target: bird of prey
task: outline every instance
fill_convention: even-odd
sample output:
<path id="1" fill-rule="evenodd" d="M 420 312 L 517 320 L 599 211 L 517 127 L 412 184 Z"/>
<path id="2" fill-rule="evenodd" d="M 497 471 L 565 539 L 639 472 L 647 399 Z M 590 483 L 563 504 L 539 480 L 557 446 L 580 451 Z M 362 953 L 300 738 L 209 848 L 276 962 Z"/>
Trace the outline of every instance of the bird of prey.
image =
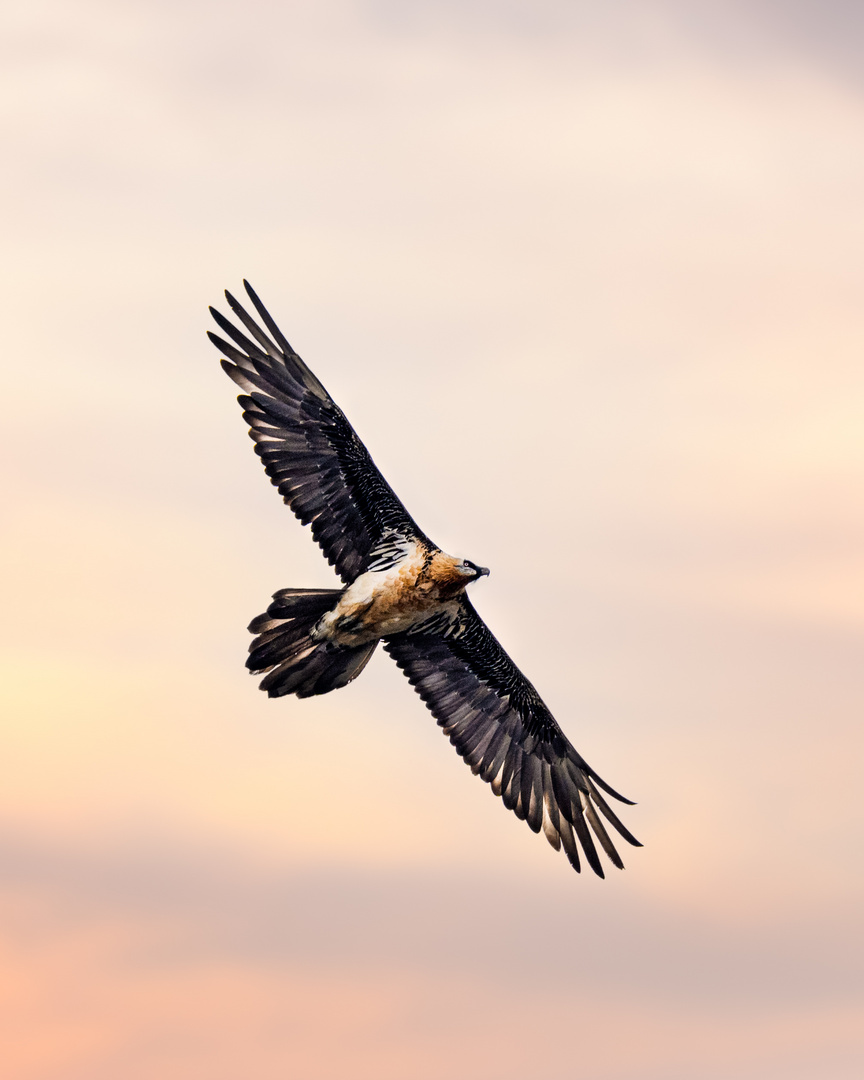
<path id="1" fill-rule="evenodd" d="M 344 583 L 341 589 L 281 589 L 267 609 L 250 623 L 249 671 L 265 675 L 259 686 L 272 697 L 319 695 L 343 687 L 360 674 L 379 642 L 404 672 L 463 759 L 534 832 L 542 831 L 556 851 L 562 847 L 573 869 L 580 871 L 580 847 L 588 864 L 602 878 L 604 874 L 594 837 L 616 867 L 623 865 L 599 814 L 629 843 L 640 847 L 599 791 L 630 804 L 603 781 L 571 745 L 531 683 L 521 673 L 477 613 L 465 589 L 489 570 L 445 553 L 422 532 L 383 477 L 341 410 L 287 341 L 249 284 L 243 283 L 263 327 L 226 291 L 227 302 L 245 333 L 212 307 L 211 314 L 230 342 L 211 332 L 209 337 L 226 358 L 220 363 L 244 393 L 238 399 L 264 469 L 288 506 L 311 533 Z"/>

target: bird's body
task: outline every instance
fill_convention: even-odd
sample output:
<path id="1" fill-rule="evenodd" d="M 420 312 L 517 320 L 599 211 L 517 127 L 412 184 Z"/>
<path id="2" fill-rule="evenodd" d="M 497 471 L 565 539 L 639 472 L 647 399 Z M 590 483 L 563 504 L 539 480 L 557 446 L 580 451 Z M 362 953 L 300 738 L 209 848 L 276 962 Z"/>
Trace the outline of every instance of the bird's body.
<path id="1" fill-rule="evenodd" d="M 457 598 L 477 575 L 460 570 L 461 561 L 419 541 L 410 546 L 397 562 L 385 568 L 366 571 L 353 581 L 343 592 L 334 608 L 323 617 L 313 630 L 313 637 L 348 646 L 355 646 L 410 631 L 434 614 L 454 617 L 458 608 Z"/>
<path id="2" fill-rule="evenodd" d="M 245 287 L 268 333 L 226 292 L 229 303 L 252 340 L 212 309 L 215 320 L 236 344 L 209 334 L 226 358 L 223 368 L 247 394 L 239 399 L 259 456 L 284 499 L 313 535 L 344 581 L 341 589 L 282 589 L 248 628 L 255 634 L 247 664 L 252 672 L 266 674 L 260 685 L 271 696 L 323 694 L 346 685 L 362 671 L 380 641 L 408 677 L 463 758 L 535 832 L 542 829 L 553 848 L 563 847 L 572 866 L 580 868 L 577 839 L 592 869 L 604 876 L 591 831 L 615 866 L 623 865 L 597 813 L 597 809 L 630 844 L 639 845 L 608 805 L 597 787 L 628 803 L 602 781 L 573 748 L 530 682 L 521 674 L 477 614 L 464 590 L 489 570 L 447 554 L 422 533 L 378 471 L 353 429 L 314 375 L 293 350 L 247 283 Z"/>

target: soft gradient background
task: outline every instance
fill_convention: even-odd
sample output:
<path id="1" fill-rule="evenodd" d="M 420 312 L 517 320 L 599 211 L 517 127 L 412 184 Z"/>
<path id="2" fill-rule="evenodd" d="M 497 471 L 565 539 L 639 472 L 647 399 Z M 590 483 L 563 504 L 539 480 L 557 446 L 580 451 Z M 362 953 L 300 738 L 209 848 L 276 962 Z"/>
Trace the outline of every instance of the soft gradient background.
<path id="1" fill-rule="evenodd" d="M 4 9 L 2 42 L 3 374 L 3 698 L 0 801 L 0 1012 L 3 1076 L 21 1080 L 277 1080 L 493 1080 L 853 1080 L 864 1072 L 861 960 L 864 310 L 864 8 L 835 0 L 689 0 L 229 3 L 218 0 L 33 0 Z M 441 545 L 493 567 L 474 600 L 600 775 L 640 802 L 625 819 L 646 844 L 604 882 L 576 874 L 469 775 L 394 665 L 382 654 L 350 689 L 313 702 L 267 701 L 243 671 L 247 623 L 277 587 L 334 583 L 333 574 L 262 475 L 206 331 L 206 306 L 246 275 L 346 412 L 415 517 Z"/>

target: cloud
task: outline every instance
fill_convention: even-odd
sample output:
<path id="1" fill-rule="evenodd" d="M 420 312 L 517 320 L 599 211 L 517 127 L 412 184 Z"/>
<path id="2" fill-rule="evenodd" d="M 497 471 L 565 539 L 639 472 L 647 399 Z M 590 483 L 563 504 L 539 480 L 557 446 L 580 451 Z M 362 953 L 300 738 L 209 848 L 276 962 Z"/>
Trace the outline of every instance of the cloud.
<path id="1" fill-rule="evenodd" d="M 449 1060 L 479 1076 L 517 1076 L 532 1060 L 554 1077 L 574 1067 L 599 1076 L 714 1074 L 705 1057 L 720 1018 L 725 1034 L 713 1068 L 783 1067 L 800 1077 L 819 1053 L 840 1061 L 854 1046 L 855 960 L 847 948 L 856 914 L 850 907 L 818 930 L 783 916 L 747 926 L 676 915 L 611 894 L 581 894 L 576 907 L 571 890 L 526 879 L 519 887 L 477 873 L 440 874 L 277 867 L 225 852 L 188 849 L 169 844 L 110 850 L 61 852 L 6 835 L 1 847 L 5 881 L 4 923 L 16 932 L 3 946 L 18 986 L 13 1015 L 25 1024 L 11 1048 L 23 1076 L 106 1075 L 124 1061 L 141 1073 L 159 1063 L 172 1075 L 188 1068 L 218 1074 L 245 1053 L 248 1068 L 310 1068 L 310 1075 L 333 1076 L 352 1058 L 358 1075 L 396 1075 L 414 1061 L 421 1076 L 436 1076 Z M 503 1057 L 488 1053 L 514 1025 L 524 1033 Z M 37 1045 L 26 1034 L 36 1021 L 53 1036 Z M 569 1038 L 540 1039 L 546 1029 L 573 1032 Z M 637 1042 L 613 1038 L 623 1025 Z"/>
<path id="2" fill-rule="evenodd" d="M 861 890 L 858 792 L 862 530 L 860 243 L 861 81 L 848 62 L 858 16 L 839 5 L 591 5 L 548 3 L 251 5 L 47 3 L 9 11 L 1 126 L 11 163 L 0 180 L 7 209 L 4 336 L 3 795 L 8 910 L 31 937 L 7 940 L 22 1075 L 233 1075 L 255 1047 L 259 1074 L 342 1075 L 343 1051 L 375 1078 L 450 1074 L 456 1060 L 474 1077 L 537 1066 L 523 1031 L 542 1032 L 547 1076 L 671 1077 L 857 1075 L 844 944 Z M 493 567 L 476 603 L 591 764 L 639 803 L 626 818 L 646 845 L 607 883 L 578 880 L 468 774 L 399 673 L 380 656 L 352 688 L 316 702 L 266 702 L 243 671 L 247 623 L 279 586 L 333 584 L 332 573 L 263 477 L 205 334 L 207 305 L 246 274 L 337 399 L 420 524 L 446 547 Z"/>

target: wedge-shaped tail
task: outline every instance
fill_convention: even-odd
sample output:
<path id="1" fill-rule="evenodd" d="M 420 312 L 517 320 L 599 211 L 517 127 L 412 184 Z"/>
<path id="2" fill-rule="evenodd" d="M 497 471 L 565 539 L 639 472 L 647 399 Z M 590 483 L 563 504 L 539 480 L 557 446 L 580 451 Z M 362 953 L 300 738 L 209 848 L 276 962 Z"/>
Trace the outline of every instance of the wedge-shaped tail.
<path id="1" fill-rule="evenodd" d="M 292 694 L 302 697 L 324 694 L 348 684 L 362 671 L 375 649 L 377 641 L 354 648 L 341 646 L 329 641 L 316 641 L 311 635 L 312 630 L 324 614 L 334 608 L 342 590 L 285 589 L 274 594 L 273 601 L 265 613 L 252 620 L 248 630 L 257 635 L 251 645 L 246 665 L 252 673 L 268 672 L 260 685 L 272 698 Z"/>

